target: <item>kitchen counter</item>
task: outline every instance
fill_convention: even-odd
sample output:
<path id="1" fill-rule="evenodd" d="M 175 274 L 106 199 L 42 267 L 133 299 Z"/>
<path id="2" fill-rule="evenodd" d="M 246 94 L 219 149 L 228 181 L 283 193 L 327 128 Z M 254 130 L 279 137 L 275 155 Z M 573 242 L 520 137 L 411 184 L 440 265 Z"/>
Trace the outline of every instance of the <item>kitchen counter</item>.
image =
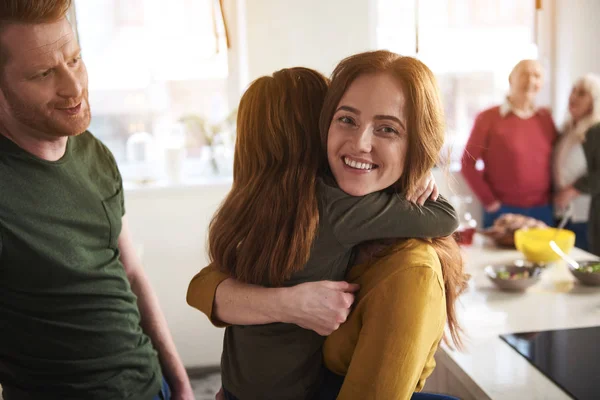
<path id="1" fill-rule="evenodd" d="M 481 237 L 476 237 L 474 244 L 464 249 L 467 272 L 472 275 L 468 291 L 461 296 L 458 311 L 459 320 L 466 333 L 465 350 L 460 353 L 443 344 L 436 355 L 438 366 L 426 386 L 426 390 L 450 393 L 467 400 L 471 399 L 484 400 L 548 399 L 558 400 L 571 398 L 501 339 L 500 334 L 522 332 L 600 326 L 600 287 L 588 287 L 580 285 L 570 273 L 564 263 L 559 262 L 544 271 L 540 282 L 523 293 L 500 292 L 483 272 L 486 265 L 508 262 L 523 258 L 522 254 L 515 250 L 498 249 L 492 246 Z M 591 255 L 575 248 L 570 255 L 577 260 L 596 258 Z"/>

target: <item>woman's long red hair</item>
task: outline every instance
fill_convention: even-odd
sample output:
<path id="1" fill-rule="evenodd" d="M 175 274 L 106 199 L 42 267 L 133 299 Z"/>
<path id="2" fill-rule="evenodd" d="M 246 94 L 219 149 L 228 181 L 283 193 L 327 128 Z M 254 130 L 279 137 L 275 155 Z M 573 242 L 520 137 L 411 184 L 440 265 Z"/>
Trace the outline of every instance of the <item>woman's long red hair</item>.
<path id="1" fill-rule="evenodd" d="M 419 180 L 433 168 L 439 160 L 439 156 L 444 142 L 445 126 L 441 97 L 434 74 L 425 64 L 413 57 L 401 56 L 391 52 L 382 50 L 357 54 L 341 61 L 333 72 L 328 93 L 323 106 L 320 121 L 320 127 L 323 143 L 327 144 L 327 136 L 332 119 L 342 97 L 348 88 L 357 77 L 367 74 L 388 74 L 396 79 L 402 85 L 407 104 L 405 112 L 407 116 L 408 147 L 403 173 L 395 187 L 400 192 L 410 192 L 415 189 Z M 466 289 L 468 277 L 464 272 L 464 265 L 460 249 L 453 237 L 433 238 L 432 243 L 440 260 L 445 284 L 446 308 L 449 329 L 454 343 L 460 347 L 461 343 L 460 334 L 461 330 L 456 316 L 455 305 L 458 296 Z"/>

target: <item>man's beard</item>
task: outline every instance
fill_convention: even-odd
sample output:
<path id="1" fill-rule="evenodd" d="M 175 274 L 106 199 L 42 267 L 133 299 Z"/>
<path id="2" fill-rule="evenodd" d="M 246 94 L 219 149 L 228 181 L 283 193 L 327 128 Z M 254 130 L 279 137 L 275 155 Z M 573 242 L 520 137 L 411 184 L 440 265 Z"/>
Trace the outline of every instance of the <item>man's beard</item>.
<path id="1" fill-rule="evenodd" d="M 60 114 L 62 111 L 54 109 L 55 106 L 48 107 L 46 113 L 42 106 L 28 104 L 24 102 L 13 92 L 8 88 L 4 87 L 3 89 L 8 105 L 14 119 L 24 126 L 47 135 L 56 137 L 75 136 L 85 132 L 89 126 L 91 118 L 89 106 L 87 89 L 80 99 L 82 109 L 80 110 L 79 114 L 70 118 L 65 114 L 65 118 L 60 118 L 55 114 Z M 47 113 L 54 110 L 54 113 L 50 114 Z"/>

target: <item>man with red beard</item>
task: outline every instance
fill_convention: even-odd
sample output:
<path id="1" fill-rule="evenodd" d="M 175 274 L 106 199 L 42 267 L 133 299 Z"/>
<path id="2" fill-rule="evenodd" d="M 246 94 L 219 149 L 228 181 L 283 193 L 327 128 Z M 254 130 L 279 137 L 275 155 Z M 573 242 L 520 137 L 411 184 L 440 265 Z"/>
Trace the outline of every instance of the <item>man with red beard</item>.
<path id="1" fill-rule="evenodd" d="M 194 399 L 191 387 L 155 296 L 134 249 L 125 214 L 122 181 L 114 159 L 109 150 L 87 130 L 91 117 L 88 99 L 88 77 L 75 36 L 66 16 L 71 0 L 2 0 L 0 11 L 0 381 L 5 400 L 65 399 L 110 400 Z"/>

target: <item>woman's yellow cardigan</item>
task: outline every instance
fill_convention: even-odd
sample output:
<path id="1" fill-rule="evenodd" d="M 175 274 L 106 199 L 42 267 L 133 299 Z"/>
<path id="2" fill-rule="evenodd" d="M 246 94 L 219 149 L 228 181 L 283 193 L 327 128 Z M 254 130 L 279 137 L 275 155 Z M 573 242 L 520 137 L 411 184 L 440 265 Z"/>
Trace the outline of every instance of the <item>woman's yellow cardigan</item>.
<path id="1" fill-rule="evenodd" d="M 346 376 L 338 399 L 409 399 L 413 393 L 422 389 L 426 379 L 432 372 L 435 366 L 434 354 L 443 336 L 446 319 L 445 291 L 440 261 L 433 247 L 424 240 L 411 239 L 392 246 L 385 256 L 372 262 L 358 265 L 350 269 L 346 281 L 360 284 L 360 290 L 356 297 L 353 310 L 344 324 L 326 339 L 323 351 L 325 364 L 333 373 Z"/>
<path id="2" fill-rule="evenodd" d="M 440 261 L 433 247 L 426 240 L 410 239 L 391 246 L 383 257 L 352 267 L 347 275 L 347 281 L 360 284 L 353 308 L 346 322 L 326 339 L 323 351 L 325 364 L 333 373 L 346 376 L 338 399 L 354 400 L 379 399 L 393 400 L 410 399 L 413 392 L 421 390 L 427 377 L 431 374 L 435 366 L 434 354 L 443 335 L 446 318 L 445 291 Z M 213 304 L 217 286 L 229 276 L 210 266 L 205 268 L 195 277 L 188 293 L 188 303 L 206 314 L 215 326 L 227 326 L 213 316 Z"/>

